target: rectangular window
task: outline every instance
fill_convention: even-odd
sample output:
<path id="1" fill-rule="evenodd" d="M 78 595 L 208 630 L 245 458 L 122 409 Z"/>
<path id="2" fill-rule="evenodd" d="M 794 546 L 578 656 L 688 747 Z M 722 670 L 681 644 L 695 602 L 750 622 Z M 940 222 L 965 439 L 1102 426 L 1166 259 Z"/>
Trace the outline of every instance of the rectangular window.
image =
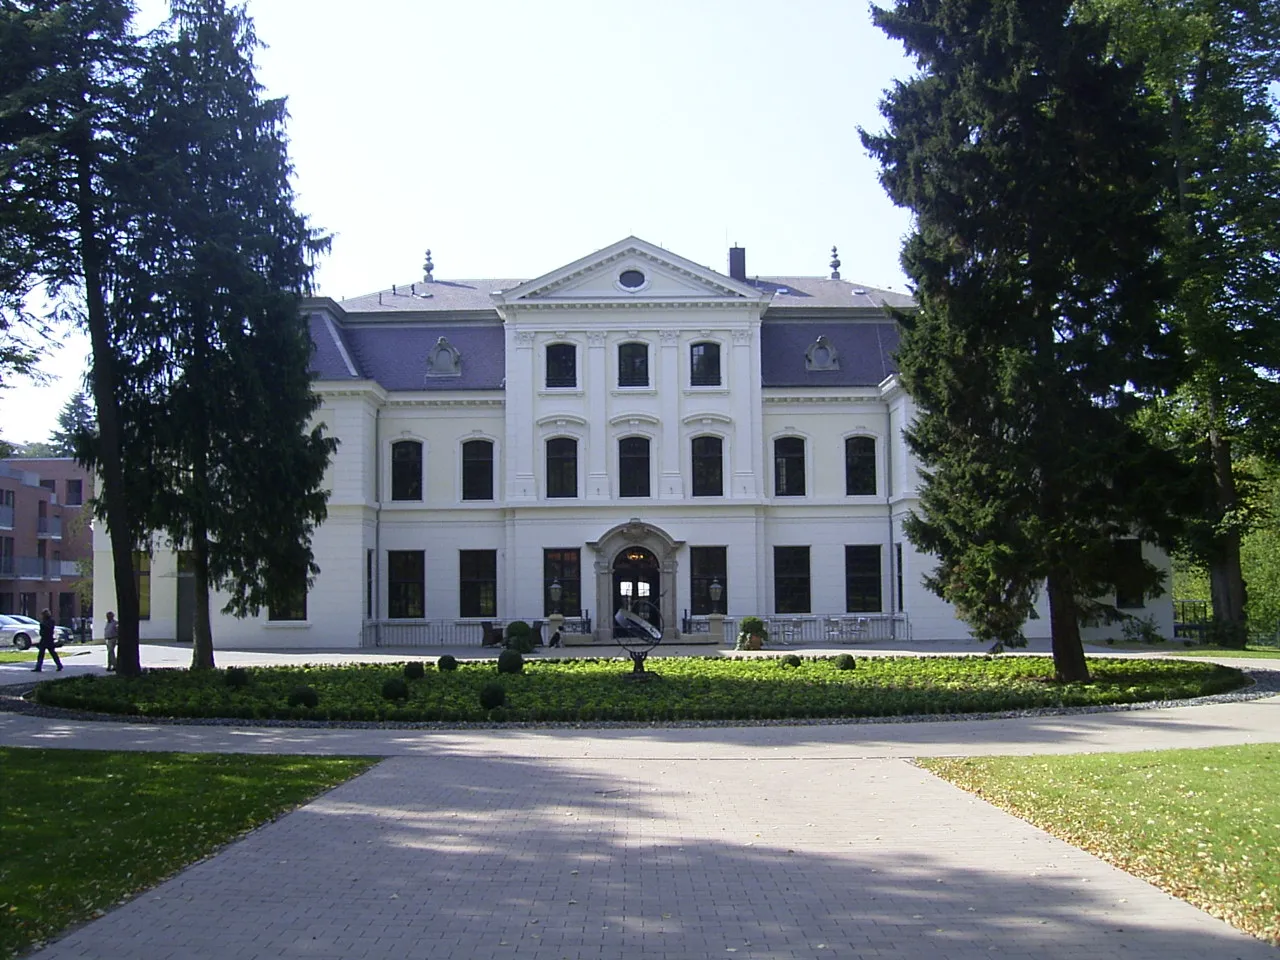
<path id="1" fill-rule="evenodd" d="M 690 608 L 693 615 L 704 615 L 714 613 L 726 613 L 728 602 L 727 560 L 727 547 L 690 547 Z M 720 598 L 718 602 L 713 600 L 711 587 L 714 582 L 720 584 Z"/>
<path id="2" fill-rule="evenodd" d="M 627 437 L 619 440 L 619 497 L 650 497 L 650 442 L 646 437 Z"/>
<path id="3" fill-rule="evenodd" d="M 365 604 L 366 610 L 365 617 L 370 620 L 374 618 L 374 550 L 366 550 L 366 591 Z"/>
<path id="4" fill-rule="evenodd" d="M 139 603 L 139 620 L 149 620 L 151 615 L 151 557 L 146 551 L 134 551 L 133 556 L 133 564 L 135 584 Z"/>
<path id="5" fill-rule="evenodd" d="M 775 606 L 777 614 L 801 614 L 811 612 L 810 590 L 810 549 L 806 546 L 776 546 L 774 551 Z"/>
<path id="6" fill-rule="evenodd" d="M 493 442 L 485 440 L 466 441 L 462 446 L 462 473 L 463 500 L 481 500 L 485 501 L 494 499 L 493 460 Z"/>
<path id="7" fill-rule="evenodd" d="M 423 551 L 388 551 L 388 614 L 391 619 L 420 619 L 425 617 L 425 564 Z"/>
<path id="8" fill-rule="evenodd" d="M 802 438 L 792 437 L 782 437 L 775 440 L 775 496 L 805 496 L 805 442 Z"/>
<path id="9" fill-rule="evenodd" d="M 846 495 L 876 495 L 876 463 L 875 440 L 870 437 L 850 437 L 845 440 Z"/>
<path id="10" fill-rule="evenodd" d="M 720 348 L 718 344 L 708 342 L 692 343 L 690 356 L 691 362 L 691 386 L 719 386 L 721 382 L 720 355 Z"/>
<path id="11" fill-rule="evenodd" d="M 307 621 L 307 593 L 306 572 L 302 571 L 300 575 L 294 579 L 287 593 L 268 605 L 268 620 L 281 622 L 290 621 Z"/>
<path id="12" fill-rule="evenodd" d="M 548 498 L 577 498 L 577 441 L 571 438 L 554 438 L 547 441 L 546 448 L 546 486 Z"/>
<path id="13" fill-rule="evenodd" d="M 846 612 L 882 612 L 881 575 L 881 545 L 845 545 L 846 587 Z"/>
<path id="14" fill-rule="evenodd" d="M 692 496 L 696 497 L 707 496 L 718 497 L 723 495 L 723 445 L 720 437 L 693 437 L 692 444 Z"/>
<path id="15" fill-rule="evenodd" d="M 460 550 L 459 557 L 460 617 L 496 617 L 496 550 Z"/>
<path id="16" fill-rule="evenodd" d="M 1122 539 L 1115 542 L 1115 581 L 1116 607 L 1134 609 L 1145 607 L 1145 598 L 1143 588 L 1144 573 L 1141 541 L 1136 539 Z"/>
<path id="17" fill-rule="evenodd" d="M 80 479 L 68 479 L 66 482 L 66 495 L 65 504 L 74 506 L 83 504 L 83 481 Z"/>
<path id="18" fill-rule="evenodd" d="M 648 345 L 643 343 L 624 343 L 619 345 L 618 352 L 618 360 L 619 366 L 618 383 L 620 387 L 644 387 L 649 385 L 648 362 Z"/>
<path id="19" fill-rule="evenodd" d="M 40 486 L 52 492 L 56 492 L 56 481 L 52 479 L 42 479 L 38 482 Z"/>
<path id="20" fill-rule="evenodd" d="M 895 545 L 895 565 L 897 596 L 897 610 L 902 613 L 905 608 L 904 587 L 903 546 L 900 542 Z"/>
<path id="21" fill-rule="evenodd" d="M 0 537 L 0 576 L 11 577 L 15 574 L 15 539 L 11 537 Z"/>
<path id="22" fill-rule="evenodd" d="M 0 614 L 10 614 L 16 612 L 14 605 L 14 592 L 0 592 Z"/>
<path id="23" fill-rule="evenodd" d="M 31 617 L 38 617 L 39 613 L 37 605 L 37 595 L 33 592 L 23 592 L 19 594 L 20 608 L 19 613 L 24 616 Z"/>
<path id="24" fill-rule="evenodd" d="M 399 441 L 392 444 L 392 501 L 406 501 L 423 500 L 422 478 L 423 454 L 423 444 L 417 441 Z"/>
<path id="25" fill-rule="evenodd" d="M 553 388 L 577 387 L 576 369 L 576 347 L 572 344 L 549 344 L 546 349 L 546 387 Z"/>
<path id="26" fill-rule="evenodd" d="M 544 617 L 558 612 L 567 617 L 578 617 L 582 616 L 581 605 L 581 575 L 580 550 L 573 548 L 544 548 Z M 560 586 L 560 598 L 558 607 L 553 601 L 551 585 L 558 582 Z"/>

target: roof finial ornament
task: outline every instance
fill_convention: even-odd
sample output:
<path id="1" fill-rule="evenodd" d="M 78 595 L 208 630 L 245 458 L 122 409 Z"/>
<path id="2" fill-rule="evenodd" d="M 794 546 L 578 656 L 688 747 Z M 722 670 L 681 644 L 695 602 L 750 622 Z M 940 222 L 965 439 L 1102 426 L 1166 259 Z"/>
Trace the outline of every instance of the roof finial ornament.
<path id="1" fill-rule="evenodd" d="M 425 255 L 425 261 L 423 265 L 424 277 L 424 282 L 433 282 L 433 263 L 431 250 L 428 248 Z"/>
<path id="2" fill-rule="evenodd" d="M 830 265 L 832 272 L 830 278 L 834 280 L 840 280 L 839 268 L 841 264 L 837 254 L 837 248 L 834 244 L 831 249 L 832 258 Z"/>

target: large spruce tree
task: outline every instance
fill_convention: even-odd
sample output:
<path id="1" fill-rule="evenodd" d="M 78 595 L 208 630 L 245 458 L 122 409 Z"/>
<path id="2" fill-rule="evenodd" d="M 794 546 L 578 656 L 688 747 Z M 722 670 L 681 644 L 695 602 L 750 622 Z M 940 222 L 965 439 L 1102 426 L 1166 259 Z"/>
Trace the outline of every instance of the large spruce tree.
<path id="1" fill-rule="evenodd" d="M 308 372 L 311 344 L 307 320 L 298 312 L 298 297 L 309 288 L 315 255 L 327 246 L 294 208 L 283 99 L 266 99 L 254 73 L 255 35 L 244 11 L 219 0 L 173 0 L 171 21 L 153 39 L 133 104 L 128 179 L 118 189 L 134 215 L 124 233 L 111 310 L 119 325 L 133 332 L 131 371 L 122 384 L 122 403 L 132 422 L 148 426 L 129 439 L 130 466 L 151 476 L 154 492 L 145 515 L 149 528 L 163 532 L 190 557 L 196 596 L 193 668 L 214 666 L 209 604 L 211 587 L 229 591 L 228 611 L 241 615 L 298 603 L 316 569 L 310 547 L 311 531 L 325 516 L 326 495 L 319 486 L 335 443 L 310 421 L 318 406 Z"/>
<path id="2" fill-rule="evenodd" d="M 916 58 L 919 74 L 889 90 L 882 106 L 889 130 L 862 137 L 882 165 L 882 181 L 893 201 L 912 210 L 915 223 L 902 257 L 919 303 L 919 313 L 906 319 L 899 366 L 919 412 L 907 439 L 924 466 L 920 513 L 906 527 L 914 543 L 940 558 L 930 586 L 954 605 L 979 638 L 1017 644 L 1042 584 L 1047 590 L 1056 674 L 1062 681 L 1087 679 L 1079 623 L 1108 612 L 1099 601 L 1121 577 L 1152 594 L 1161 589 L 1155 568 L 1122 569 L 1114 541 L 1132 535 L 1158 540 L 1182 511 L 1168 501 L 1180 475 L 1178 462 L 1133 426 L 1135 410 L 1177 376 L 1177 342 L 1161 324 L 1161 300 L 1168 293 L 1157 204 L 1161 126 L 1146 105 L 1140 71 L 1108 56 L 1106 30 L 1081 21 L 1066 0 L 906 0 L 874 14 L 876 23 Z"/>
<path id="3" fill-rule="evenodd" d="M 110 533 L 120 629 L 117 662 L 120 674 L 140 673 L 138 642 L 138 595 L 134 578 L 133 552 L 145 535 L 133 505 L 147 500 L 144 475 L 126 472 L 120 449 L 131 426 L 120 418 L 119 393 L 121 331 L 114 326 L 106 308 L 115 250 L 114 238 L 123 220 L 110 183 L 118 169 L 124 121 L 129 112 L 138 45 L 129 28 L 132 6 L 127 0 L 9 0 L 0 6 L 0 315 L 0 330 L 13 331 L 29 320 L 27 295 L 38 288 L 88 328 L 92 345 L 91 383 L 100 424 L 87 456 L 99 475 L 99 509 Z M 21 344 L 0 345 L 0 364 L 21 365 L 32 352 Z"/>

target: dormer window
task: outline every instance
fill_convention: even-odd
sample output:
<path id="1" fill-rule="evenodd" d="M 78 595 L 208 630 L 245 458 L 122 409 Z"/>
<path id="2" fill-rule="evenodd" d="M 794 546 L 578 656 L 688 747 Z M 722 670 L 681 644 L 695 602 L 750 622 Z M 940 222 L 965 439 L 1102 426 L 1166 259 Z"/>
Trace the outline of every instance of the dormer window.
<path id="1" fill-rule="evenodd" d="M 835 347 L 826 337 L 820 335 L 810 346 L 806 352 L 806 370 L 813 371 L 832 371 L 840 369 L 839 357 Z"/>
<path id="2" fill-rule="evenodd" d="M 460 362 L 461 356 L 458 350 L 451 345 L 442 335 L 428 353 L 426 374 L 427 378 L 448 377 L 459 377 L 461 373 Z"/>

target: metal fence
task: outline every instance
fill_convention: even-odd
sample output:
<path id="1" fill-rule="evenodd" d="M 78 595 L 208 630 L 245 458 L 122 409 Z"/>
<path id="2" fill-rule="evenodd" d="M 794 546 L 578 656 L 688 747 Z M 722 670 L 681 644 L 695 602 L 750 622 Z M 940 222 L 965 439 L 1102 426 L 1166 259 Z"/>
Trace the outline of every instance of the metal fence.
<path id="1" fill-rule="evenodd" d="M 378 647 L 481 646 L 499 644 L 508 621 L 469 620 L 385 620 L 365 621 L 361 634 L 361 647 L 374 648 Z M 561 631 L 570 634 L 591 634 L 591 617 L 565 618 Z M 545 642 L 550 634 L 545 620 L 528 620 L 535 632 Z"/>

